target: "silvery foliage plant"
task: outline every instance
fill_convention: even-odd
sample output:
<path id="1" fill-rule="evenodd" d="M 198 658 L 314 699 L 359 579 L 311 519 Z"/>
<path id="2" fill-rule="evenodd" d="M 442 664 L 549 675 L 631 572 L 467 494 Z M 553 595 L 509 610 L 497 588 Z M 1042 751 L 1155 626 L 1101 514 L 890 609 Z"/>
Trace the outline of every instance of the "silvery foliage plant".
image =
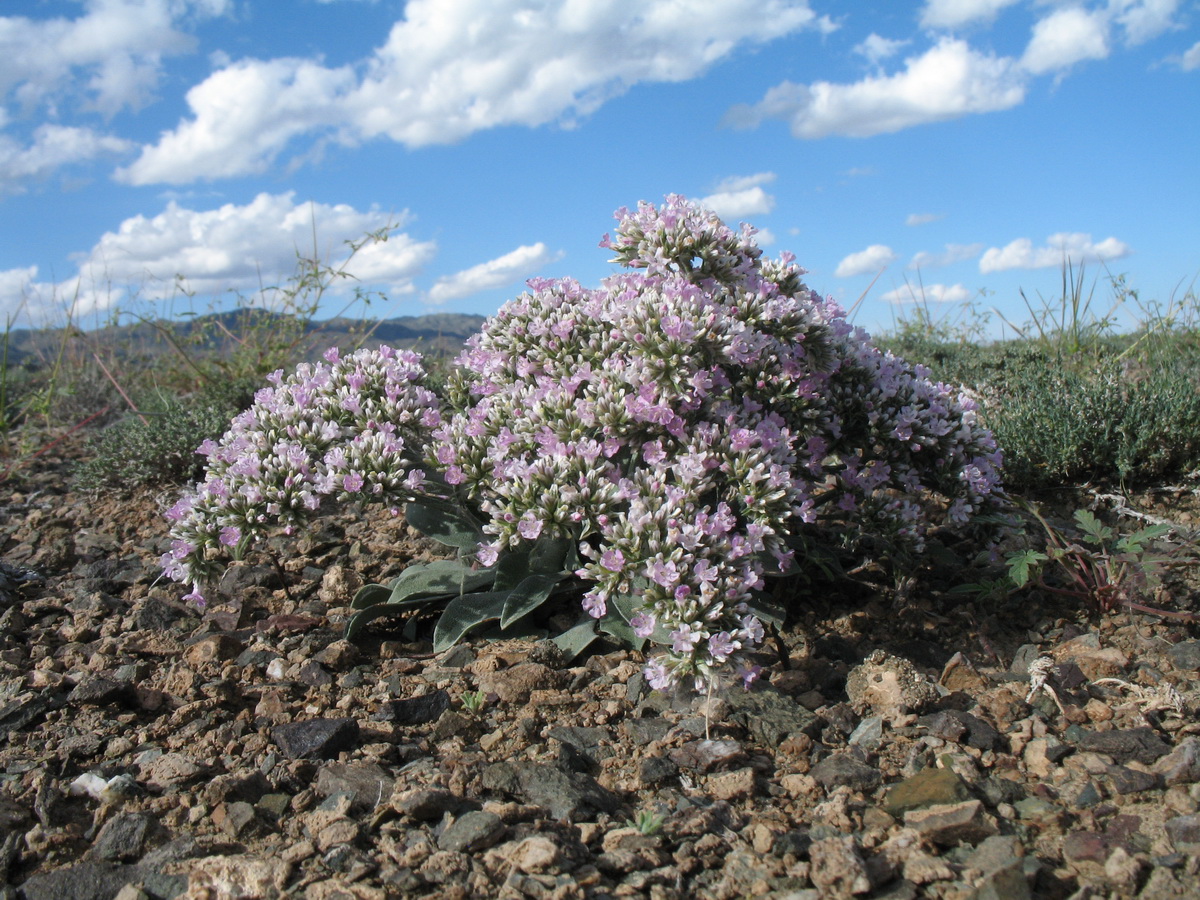
<path id="1" fill-rule="evenodd" d="M 931 381 L 925 372 L 873 347 L 865 333 L 850 326 L 839 308 L 807 289 L 791 256 L 765 261 L 748 225 L 737 231 L 679 196 L 669 196 L 661 209 L 647 203 L 617 213 L 617 233 L 601 242 L 625 269 L 592 291 L 571 280 L 530 281 L 531 291 L 504 306 L 469 343 L 452 381 L 449 419 L 436 432 L 431 458 L 484 514 L 489 541 L 477 551 L 482 565 L 546 535 L 576 541 L 584 562 L 576 574 L 591 584 L 582 605 L 595 618 L 628 608 L 633 633 L 667 645 L 645 670 L 653 687 L 711 684 L 720 672 L 738 672 L 749 682 L 758 671 L 743 656 L 764 637 L 753 603 L 766 575 L 795 565 L 788 539 L 801 524 L 837 518 L 839 528 L 882 529 L 917 546 L 939 523 L 966 523 L 998 488 L 999 454 L 991 434 L 978 424 L 974 404 L 958 390 Z"/>
<path id="2" fill-rule="evenodd" d="M 472 338 L 450 374 L 445 410 L 422 385 L 419 358 L 381 348 L 298 371 L 265 391 L 220 442 L 200 449 L 209 456 L 209 477 L 173 508 L 172 550 L 163 558 L 167 574 L 196 588 L 273 527 L 293 528 L 320 509 L 323 497 L 407 505 L 409 523 L 462 550 L 459 560 L 409 567 L 391 587 L 369 586 L 356 599 L 359 625 L 383 611 L 444 602 L 435 649 L 487 621 L 510 627 L 570 581 L 580 584 L 585 615 L 611 635 L 664 648 L 645 667 L 653 687 L 710 686 L 727 673 L 752 682 L 758 670 L 745 655 L 763 640 L 763 578 L 805 566 L 801 529 L 835 528 L 843 539 L 877 533 L 920 549 L 927 534 L 945 524 L 967 524 L 998 492 L 1000 455 L 967 396 L 873 346 L 836 305 L 806 288 L 791 255 L 765 261 L 748 225 L 736 231 L 683 197 L 669 196 L 663 206 L 618 211 L 615 235 L 600 242 L 624 269 L 591 290 L 569 279 L 532 281 Z"/>

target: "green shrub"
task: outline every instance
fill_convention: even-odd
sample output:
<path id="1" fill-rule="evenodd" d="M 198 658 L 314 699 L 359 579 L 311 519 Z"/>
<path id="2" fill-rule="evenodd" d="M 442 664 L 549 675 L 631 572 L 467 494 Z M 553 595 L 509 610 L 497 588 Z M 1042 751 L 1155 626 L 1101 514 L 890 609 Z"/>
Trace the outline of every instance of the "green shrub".
<path id="1" fill-rule="evenodd" d="M 76 483 L 83 489 L 117 488 L 128 489 L 147 486 L 188 483 L 197 479 L 203 471 L 206 458 L 195 452 L 204 441 L 220 437 L 228 428 L 230 419 L 253 400 L 251 384 L 247 380 L 219 383 L 192 397 L 169 397 L 159 403 L 159 409 L 144 409 L 128 416 L 101 432 L 91 443 L 91 457 L 76 469 Z"/>

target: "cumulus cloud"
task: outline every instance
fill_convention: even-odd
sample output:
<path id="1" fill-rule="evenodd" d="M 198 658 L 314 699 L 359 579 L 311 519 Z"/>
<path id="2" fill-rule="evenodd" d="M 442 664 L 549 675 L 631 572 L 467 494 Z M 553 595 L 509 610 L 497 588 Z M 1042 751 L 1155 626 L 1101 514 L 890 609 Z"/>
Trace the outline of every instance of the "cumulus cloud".
<path id="1" fill-rule="evenodd" d="M 886 302 L 897 304 L 916 302 L 950 303 L 967 301 L 973 293 L 960 283 L 948 286 L 943 284 L 924 284 L 917 287 L 909 286 L 892 290 L 881 295 L 881 299 Z"/>
<path id="2" fill-rule="evenodd" d="M 587 115 L 637 83 L 688 81 L 742 45 L 762 43 L 802 29 L 827 30 L 831 25 L 811 11 L 806 0 L 681 0 L 641 3 L 617 17 L 609 4 L 579 0 L 541 9 L 524 0 L 410 0 L 383 44 L 358 66 L 332 68 L 302 60 L 244 60 L 217 71 L 187 94 L 190 114 L 119 175 L 132 184 L 173 183 L 262 171 L 300 134 L 312 133 L 350 144 L 382 137 L 413 147 L 456 142 L 478 131 L 504 125 L 537 126 Z"/>
<path id="3" fill-rule="evenodd" d="M 1123 257 L 1131 253 L 1131 247 L 1114 237 L 1110 237 L 1098 243 L 1093 243 L 1090 233 L 1063 233 L 1051 234 L 1043 247 L 1035 247 L 1029 238 L 1018 238 L 1002 248 L 989 248 L 980 259 L 979 268 L 982 273 L 998 272 L 1013 269 L 1034 269 L 1060 267 L 1066 262 L 1076 265 L 1091 261 L 1105 261 Z"/>
<path id="4" fill-rule="evenodd" d="M 1191 71 L 1200 68 L 1200 40 L 1182 55 L 1181 62 L 1181 67 L 1186 71 Z"/>
<path id="5" fill-rule="evenodd" d="M 939 253 L 931 253 L 923 251 L 916 254 L 908 265 L 909 269 L 924 269 L 945 267 L 978 256 L 983 247 L 983 243 L 961 244 L 947 243 L 943 252 Z"/>
<path id="6" fill-rule="evenodd" d="M 885 60 L 895 55 L 902 48 L 910 42 L 906 40 L 898 40 L 885 38 L 873 32 L 867 38 L 853 48 L 855 52 L 863 56 L 873 65 L 877 66 Z"/>
<path id="7" fill-rule="evenodd" d="M 925 53 L 906 60 L 904 70 L 889 76 L 871 76 L 851 85 L 816 82 L 807 86 L 786 81 L 769 90 L 758 104 L 733 107 L 726 116 L 726 123 L 738 127 L 752 127 L 769 118 L 787 121 L 794 137 L 812 139 L 835 135 L 862 137 L 894 132 L 917 125 L 948 120 L 966 115 L 1008 109 L 1021 103 L 1025 95 L 1024 77 L 1012 60 L 979 53 L 960 40 L 945 37 Z"/>
<path id="8" fill-rule="evenodd" d="M 772 183 L 776 177 L 775 173 L 768 172 L 747 176 L 737 176 L 726 179 L 719 183 L 715 192 L 701 198 L 696 202 L 727 220 L 739 220 L 750 216 L 767 214 L 774 208 L 775 198 L 764 190 L 762 185 Z"/>
<path id="9" fill-rule="evenodd" d="M 522 246 L 502 256 L 451 275 L 439 278 L 427 294 L 427 300 L 434 304 L 440 304 L 453 300 L 465 298 L 484 291 L 504 287 L 525 281 L 545 265 L 562 256 L 550 252 L 543 242 Z"/>
<path id="10" fill-rule="evenodd" d="M 12 138 L 0 133 L 0 193 L 15 193 L 24 190 L 24 181 L 42 177 L 63 166 L 88 160 L 100 156 L 121 153 L 133 147 L 130 142 L 114 137 L 101 134 L 87 128 L 45 124 L 35 129 L 30 146 L 23 146 Z"/>
<path id="11" fill-rule="evenodd" d="M 1136 45 L 1144 43 L 1178 26 L 1175 20 L 1175 13 L 1179 5 L 1178 0 L 1110 0 L 1110 6 L 1115 12 L 1115 20 L 1124 28 L 1126 43 Z"/>
<path id="12" fill-rule="evenodd" d="M 230 7 L 228 0 L 216 0 L 187 4 L 172 0 L 86 0 L 84 13 L 76 18 L 33 19 L 19 16 L 0 16 L 0 97 L 12 96 L 24 110 L 67 97 L 108 116 L 128 107 L 136 108 L 147 101 L 158 81 L 163 57 L 189 51 L 195 46 L 192 38 L 178 27 L 181 19 L 223 15 Z"/>
<path id="13" fill-rule="evenodd" d="M 263 283 L 278 284 L 294 272 L 298 253 L 309 259 L 315 253 L 324 262 L 340 266 L 350 254 L 344 242 L 361 239 L 366 233 L 406 224 L 406 216 L 392 217 L 377 209 L 361 211 L 344 204 L 297 203 L 292 193 L 274 195 L 262 193 L 245 205 L 227 204 L 211 210 L 188 209 L 172 200 L 158 216 L 135 216 L 122 222 L 115 231 L 106 232 L 90 250 L 77 256 L 78 275 L 57 284 L 36 283 L 31 275 L 25 287 L 31 306 L 48 305 L 54 297 L 78 297 L 77 313 L 106 309 L 136 294 L 141 300 L 160 300 L 176 295 L 180 280 L 199 296 L 216 296 L 232 291 L 252 296 Z M 412 280 L 435 255 L 436 245 L 393 232 L 385 242 L 367 246 L 352 260 L 348 270 L 362 285 L 383 288 L 394 294 L 412 293 Z M 0 306 L 12 307 L 18 298 L 6 282 Z"/>
<path id="14" fill-rule="evenodd" d="M 885 267 L 897 259 L 896 253 L 889 246 L 878 244 L 874 244 L 862 251 L 850 254 L 841 260 L 835 271 L 835 277 L 848 277 L 875 272 Z"/>
<path id="15" fill-rule="evenodd" d="M 1001 10 L 1014 4 L 1018 0 L 929 0 L 921 11 L 920 22 L 924 28 L 945 29 L 956 29 L 971 25 L 991 22 Z"/>
<path id="16" fill-rule="evenodd" d="M 944 214 L 930 213 L 914 213 L 907 216 L 905 222 L 906 226 L 917 226 L 934 222 L 939 220 L 944 217 Z"/>
<path id="17" fill-rule="evenodd" d="M 1103 11 L 1091 11 L 1078 7 L 1067 7 L 1055 11 L 1035 23 L 1030 41 L 1021 60 L 1021 66 L 1035 75 L 1065 69 L 1081 61 L 1105 58 L 1109 55 L 1107 18 Z"/>

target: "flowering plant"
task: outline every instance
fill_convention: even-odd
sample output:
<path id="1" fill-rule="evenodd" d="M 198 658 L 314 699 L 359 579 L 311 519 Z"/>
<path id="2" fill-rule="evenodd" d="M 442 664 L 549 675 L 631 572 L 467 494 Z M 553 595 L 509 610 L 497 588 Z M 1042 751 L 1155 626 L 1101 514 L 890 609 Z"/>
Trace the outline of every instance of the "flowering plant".
<path id="1" fill-rule="evenodd" d="M 838 527 L 865 530 L 889 526 L 894 537 L 920 545 L 929 530 L 944 522 L 965 523 L 997 489 L 1000 457 L 991 434 L 977 424 L 974 404 L 960 392 L 929 380 L 926 372 L 879 350 L 833 305 L 806 288 L 791 255 L 765 262 L 748 225 L 736 232 L 684 198 L 670 195 L 661 210 L 648 203 L 618 211 L 616 236 L 601 242 L 627 270 L 591 291 L 570 280 L 530 281 L 531 291 L 504 306 L 470 342 L 450 382 L 450 417 L 437 429 L 429 460 L 482 511 L 489 540 L 477 553 L 482 565 L 544 536 L 574 540 L 584 561 L 576 574 L 592 584 L 582 604 L 597 619 L 617 609 L 637 636 L 668 644 L 668 652 L 647 664 L 648 680 L 658 689 L 689 678 L 701 685 L 732 665 L 749 681 L 757 672 L 742 656 L 764 636 L 753 602 L 765 574 L 794 564 L 789 539 L 799 524 L 844 517 Z"/>
<path id="2" fill-rule="evenodd" d="M 172 549 L 163 562 L 176 580 L 197 581 L 224 550 L 239 552 L 271 522 L 290 528 L 318 508 L 322 495 L 408 503 L 408 522 L 462 551 L 460 558 L 407 569 L 393 585 L 364 587 L 348 631 L 391 609 L 445 602 L 434 648 L 453 642 L 472 627 L 497 618 L 505 628 L 533 611 L 573 575 L 587 585 L 582 608 L 610 633 L 641 646 L 647 639 L 668 648 L 646 666 L 653 687 L 712 683 L 723 671 L 737 671 L 748 684 L 758 673 L 745 654 L 764 638 L 759 599 L 764 577 L 806 563 L 794 558 L 801 526 L 831 526 L 848 535 L 886 532 L 919 548 L 930 529 L 967 522 L 998 490 L 1000 455 L 967 396 L 873 346 L 836 305 L 806 288 L 791 255 L 765 261 L 748 225 L 736 231 L 680 196 L 618 212 L 616 235 L 601 242 L 626 269 L 590 290 L 569 279 L 532 281 L 473 337 L 449 377 L 445 413 L 421 385 L 417 359 L 381 351 L 298 372 L 263 395 L 209 454 L 210 478 L 176 506 Z M 416 456 L 424 440 L 424 472 Z"/>
<path id="3" fill-rule="evenodd" d="M 441 423 L 440 402 L 422 383 L 424 373 L 419 355 L 382 346 L 376 350 L 362 349 L 343 359 L 335 348 L 325 352 L 325 363 L 301 365 L 285 380 L 281 369 L 268 377 L 273 386 L 259 390 L 251 407 L 236 417 L 220 442 L 207 441 L 196 451 L 208 458 L 205 481 L 185 493 L 166 515 L 172 523 L 170 548 L 161 560 L 166 576 L 193 587 L 187 599 L 203 604 L 202 586 L 230 559 L 237 559 L 276 527 L 289 533 L 320 511 L 323 499 L 380 501 L 396 509 L 422 491 L 427 477 L 419 461 L 431 429 Z"/>

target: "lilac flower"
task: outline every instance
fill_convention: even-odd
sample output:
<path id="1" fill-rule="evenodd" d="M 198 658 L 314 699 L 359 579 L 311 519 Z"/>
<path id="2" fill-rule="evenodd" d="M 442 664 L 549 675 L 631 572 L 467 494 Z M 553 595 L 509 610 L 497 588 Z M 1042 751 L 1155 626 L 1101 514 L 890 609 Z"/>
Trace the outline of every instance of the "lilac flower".
<path id="1" fill-rule="evenodd" d="M 241 539 L 242 535 L 240 528 L 233 525 L 229 525 L 222 528 L 220 534 L 220 543 L 225 546 L 229 547 L 233 547 L 237 545 Z"/>
<path id="2" fill-rule="evenodd" d="M 342 484 L 343 490 L 349 493 L 356 493 L 363 489 L 364 481 L 363 476 L 357 472 L 349 472 L 343 477 Z"/>
<path id="3" fill-rule="evenodd" d="M 701 639 L 700 635 L 692 630 L 690 624 L 683 624 L 669 634 L 672 640 L 671 650 L 677 653 L 689 653 Z"/>
<path id="4" fill-rule="evenodd" d="M 648 638 L 654 631 L 656 623 L 653 615 L 646 612 L 639 612 L 630 619 L 630 624 L 636 636 L 640 638 Z"/>
<path id="5" fill-rule="evenodd" d="M 731 656 L 736 650 L 740 649 L 740 643 L 734 640 L 728 631 L 721 631 L 711 636 L 708 641 L 708 650 L 713 659 L 719 662 L 723 662 Z"/>

